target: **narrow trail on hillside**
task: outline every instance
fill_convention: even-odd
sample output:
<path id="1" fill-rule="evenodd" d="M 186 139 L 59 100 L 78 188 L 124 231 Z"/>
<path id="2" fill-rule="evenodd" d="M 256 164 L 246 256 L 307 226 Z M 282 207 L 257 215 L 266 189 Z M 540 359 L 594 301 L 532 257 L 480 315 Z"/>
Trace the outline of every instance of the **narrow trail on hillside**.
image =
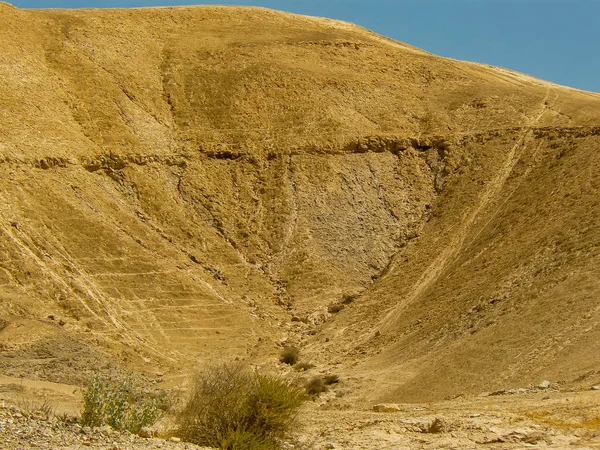
<path id="1" fill-rule="evenodd" d="M 465 219 L 458 225 L 458 229 L 453 233 L 447 246 L 442 250 L 417 281 L 407 297 L 389 311 L 381 321 L 377 329 L 384 331 L 390 331 L 397 319 L 407 307 L 418 298 L 437 281 L 446 268 L 457 258 L 464 246 L 466 238 L 470 234 L 475 223 L 481 213 L 496 200 L 527 145 L 528 141 L 533 133 L 533 129 L 537 125 L 548 109 L 547 103 L 550 93 L 549 86 L 541 103 L 540 111 L 529 120 L 517 142 L 511 147 L 504 164 L 482 193 L 476 206 L 470 211 Z M 369 336 L 373 333 L 369 331 Z"/>

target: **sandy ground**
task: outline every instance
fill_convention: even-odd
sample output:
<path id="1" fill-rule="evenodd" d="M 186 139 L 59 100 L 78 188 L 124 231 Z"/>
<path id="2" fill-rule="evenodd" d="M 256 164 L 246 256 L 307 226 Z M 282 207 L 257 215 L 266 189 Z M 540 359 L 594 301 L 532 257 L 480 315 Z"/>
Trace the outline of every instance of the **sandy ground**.
<path id="1" fill-rule="evenodd" d="M 411 404 L 389 405 L 389 409 L 398 409 L 392 413 L 381 413 L 370 410 L 348 410 L 344 411 L 316 410 L 303 419 L 308 429 L 306 440 L 312 439 L 312 448 L 358 449 L 407 449 L 542 448 L 600 448 L 599 408 L 600 392 L 561 393 L 556 391 L 535 393 L 477 397 L 430 404 Z"/>
<path id="2" fill-rule="evenodd" d="M 553 448 L 600 449 L 600 391 L 561 392 L 551 386 L 547 388 L 529 388 L 455 399 L 443 402 L 420 404 L 350 405 L 341 401 L 341 390 L 335 388 L 305 406 L 299 415 L 293 443 L 288 443 L 288 448 L 307 449 L 466 449 Z M 35 448 L 53 448 L 72 449 L 85 448 L 116 449 L 199 448 L 173 439 L 173 432 L 159 425 L 156 430 L 162 438 L 143 438 L 125 433 L 117 433 L 106 427 L 97 429 L 82 428 L 72 420 L 80 409 L 80 389 L 73 386 L 5 377 L 0 377 L 0 435 L 5 449 Z M 52 409 L 50 415 L 40 410 L 42 405 L 50 405 Z"/>

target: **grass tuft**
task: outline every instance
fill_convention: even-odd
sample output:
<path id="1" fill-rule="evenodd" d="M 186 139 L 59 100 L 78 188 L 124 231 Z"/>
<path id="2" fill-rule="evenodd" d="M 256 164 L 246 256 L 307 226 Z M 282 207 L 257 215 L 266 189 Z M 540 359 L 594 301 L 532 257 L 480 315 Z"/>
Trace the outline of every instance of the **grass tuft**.
<path id="1" fill-rule="evenodd" d="M 45 399 L 41 402 L 39 402 L 32 400 L 19 399 L 17 402 L 17 406 L 26 416 L 33 417 L 40 417 L 46 420 L 56 415 L 55 407 Z"/>

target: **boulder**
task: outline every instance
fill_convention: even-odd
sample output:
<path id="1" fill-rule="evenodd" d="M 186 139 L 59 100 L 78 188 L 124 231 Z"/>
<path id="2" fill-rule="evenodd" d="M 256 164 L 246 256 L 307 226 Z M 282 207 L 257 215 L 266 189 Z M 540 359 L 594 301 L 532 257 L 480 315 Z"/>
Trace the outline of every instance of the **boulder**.
<path id="1" fill-rule="evenodd" d="M 395 404 L 378 404 L 373 406 L 372 410 L 376 412 L 389 413 L 400 412 L 401 410 L 399 406 Z"/>

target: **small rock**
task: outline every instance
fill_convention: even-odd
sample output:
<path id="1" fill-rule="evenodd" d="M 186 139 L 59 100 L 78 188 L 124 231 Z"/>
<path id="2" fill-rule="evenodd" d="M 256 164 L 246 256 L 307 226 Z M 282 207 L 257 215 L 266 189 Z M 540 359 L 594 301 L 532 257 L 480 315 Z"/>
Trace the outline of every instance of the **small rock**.
<path id="1" fill-rule="evenodd" d="M 401 410 L 399 406 L 395 404 L 378 404 L 373 406 L 373 411 L 378 412 L 385 413 L 389 413 L 400 412 Z"/>
<path id="2" fill-rule="evenodd" d="M 181 442 L 181 439 L 177 437 L 173 437 L 175 436 L 169 438 L 169 442 L 177 443 Z"/>
<path id="3" fill-rule="evenodd" d="M 518 432 L 512 432 L 508 437 L 514 442 L 522 442 L 527 444 L 534 445 L 545 439 L 544 434 L 537 432 L 528 432 L 524 433 Z"/>
<path id="4" fill-rule="evenodd" d="M 101 433 L 108 434 L 112 434 L 114 430 L 109 425 L 105 425 L 99 428 L 98 429 Z"/>
<path id="5" fill-rule="evenodd" d="M 142 437 L 143 438 L 150 438 L 155 436 L 156 434 L 156 432 L 149 427 L 144 427 L 138 432 L 138 436 Z"/>
<path id="6" fill-rule="evenodd" d="M 435 434 L 443 432 L 449 431 L 449 427 L 447 423 L 443 420 L 438 418 L 434 418 L 434 419 L 431 423 L 419 426 L 423 433 L 430 433 Z"/>
<path id="7" fill-rule="evenodd" d="M 503 438 L 498 436 L 494 436 L 488 437 L 489 436 L 484 436 L 484 437 L 481 441 L 477 441 L 478 444 L 483 444 L 483 445 L 487 444 L 498 443 L 504 443 L 507 441 Z"/>
<path id="8" fill-rule="evenodd" d="M 595 385 L 591 387 L 592 390 L 596 390 L 596 391 L 600 390 L 600 385 Z"/>
<path id="9" fill-rule="evenodd" d="M 551 382 L 547 380 L 544 380 L 537 386 L 541 389 L 547 389 L 551 386 Z"/>

